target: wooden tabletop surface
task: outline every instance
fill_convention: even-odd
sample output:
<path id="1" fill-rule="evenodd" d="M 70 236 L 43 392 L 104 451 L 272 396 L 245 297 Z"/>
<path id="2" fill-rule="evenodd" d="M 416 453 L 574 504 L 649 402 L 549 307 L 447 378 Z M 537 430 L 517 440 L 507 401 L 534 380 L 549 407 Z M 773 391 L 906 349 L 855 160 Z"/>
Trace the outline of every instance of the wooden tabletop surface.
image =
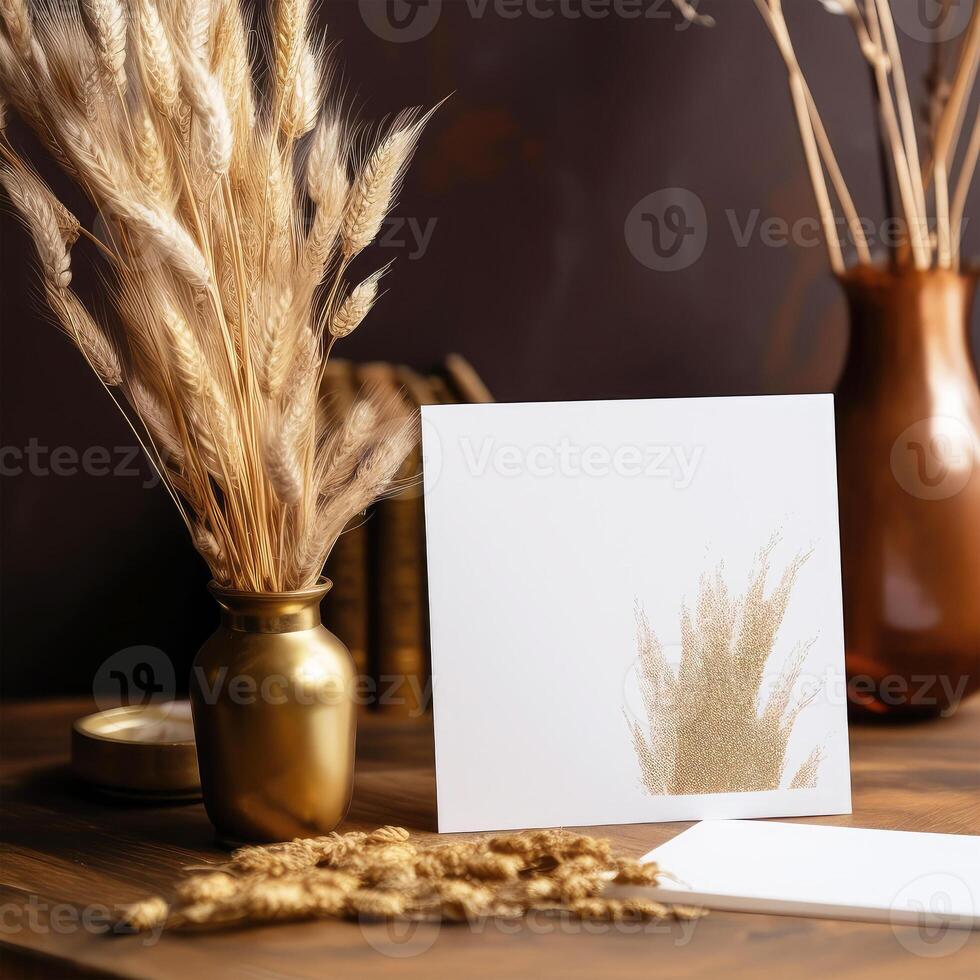
<path id="1" fill-rule="evenodd" d="M 980 977 L 980 932 L 929 933 L 887 926 L 791 917 L 716 912 L 695 923 L 637 926 L 552 921 L 419 927 L 405 935 L 382 924 L 312 922 L 221 933 L 110 937 L 102 926 L 108 911 L 150 894 L 167 894 L 184 866 L 223 859 L 201 805 L 135 806 L 107 802 L 78 788 L 67 773 L 70 722 L 91 707 L 79 700 L 0 705 L 0 837 L 0 973 L 22 980 L 35 977 L 244 978 L 248 980 L 396 975 L 407 978 L 470 977 L 589 978 L 626 975 L 671 977 L 914 978 Z M 873 828 L 980 834 L 980 698 L 951 718 L 913 727 L 853 727 L 851 734 L 854 815 L 805 821 Z M 430 725 L 369 718 L 360 729 L 354 804 L 344 830 L 393 823 L 427 835 L 435 828 L 435 788 Z M 588 832 L 612 838 L 624 851 L 638 856 L 690 825 L 674 823 L 594 828 Z"/>

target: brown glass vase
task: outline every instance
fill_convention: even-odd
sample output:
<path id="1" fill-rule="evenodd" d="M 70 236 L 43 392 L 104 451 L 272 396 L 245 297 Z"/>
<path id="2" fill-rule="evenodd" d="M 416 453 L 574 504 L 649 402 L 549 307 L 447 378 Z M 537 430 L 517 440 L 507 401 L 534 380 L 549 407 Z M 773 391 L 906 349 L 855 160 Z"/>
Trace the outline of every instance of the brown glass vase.
<path id="1" fill-rule="evenodd" d="M 850 310 L 850 347 L 837 395 L 837 431 L 849 706 L 853 717 L 910 719 L 948 714 L 980 685 L 980 394 L 967 340 L 977 276 L 944 270 L 881 269 L 861 267 L 840 277 Z"/>

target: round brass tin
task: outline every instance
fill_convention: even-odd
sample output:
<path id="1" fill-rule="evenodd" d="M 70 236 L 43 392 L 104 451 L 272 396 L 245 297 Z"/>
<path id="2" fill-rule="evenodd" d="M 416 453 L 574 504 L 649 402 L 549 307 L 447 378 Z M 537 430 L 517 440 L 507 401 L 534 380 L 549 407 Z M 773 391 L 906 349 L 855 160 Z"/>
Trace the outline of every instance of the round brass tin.
<path id="1" fill-rule="evenodd" d="M 201 799 L 200 780 L 189 703 L 185 701 L 170 701 L 142 706 L 125 706 L 101 711 L 75 720 L 72 733 L 71 764 L 73 774 L 102 792 L 123 798 L 167 802 L 189 802 Z"/>

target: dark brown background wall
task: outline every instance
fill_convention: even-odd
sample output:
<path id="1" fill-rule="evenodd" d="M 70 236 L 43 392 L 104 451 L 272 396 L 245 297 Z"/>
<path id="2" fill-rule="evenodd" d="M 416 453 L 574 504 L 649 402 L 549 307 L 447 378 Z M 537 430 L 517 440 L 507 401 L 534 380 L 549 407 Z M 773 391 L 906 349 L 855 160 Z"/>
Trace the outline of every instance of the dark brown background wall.
<path id="1" fill-rule="evenodd" d="M 791 242 L 761 234 L 766 218 L 795 223 L 815 214 L 780 62 L 750 0 L 705 2 L 720 22 L 713 30 L 685 28 L 666 0 L 423 0 L 406 35 L 394 42 L 385 0 L 327 0 L 323 9 L 350 94 L 366 116 L 377 118 L 410 104 L 428 105 L 453 92 L 429 128 L 405 189 L 379 258 L 397 260 L 383 301 L 342 353 L 357 359 L 381 358 L 429 368 L 454 349 L 471 359 L 501 401 L 817 391 L 834 387 L 846 345 L 843 304 L 809 224 Z M 158 647 L 173 659 L 179 680 L 217 617 L 204 588 L 207 576 L 165 494 L 142 461 L 126 462 L 125 473 L 101 476 L 103 446 L 117 469 L 136 442 L 80 359 L 37 310 L 31 248 L 8 214 L 2 223 L 2 545 L 3 685 L 5 695 L 90 689 L 96 667 L 117 650 L 141 643 Z M 786 0 L 800 53 L 863 215 L 881 218 L 867 77 L 844 19 L 825 14 L 817 0 Z M 661 271 L 644 213 L 662 214 L 667 204 L 682 203 L 689 234 L 673 271 Z M 896 0 L 896 14 L 915 77 L 925 68 L 918 0 Z M 966 254 L 976 254 L 980 236 L 968 225 Z M 69 462 L 89 450 L 89 473 Z M 649 195 L 669 187 L 683 190 L 644 202 Z M 431 234 L 424 248 L 417 243 L 419 228 Z"/>

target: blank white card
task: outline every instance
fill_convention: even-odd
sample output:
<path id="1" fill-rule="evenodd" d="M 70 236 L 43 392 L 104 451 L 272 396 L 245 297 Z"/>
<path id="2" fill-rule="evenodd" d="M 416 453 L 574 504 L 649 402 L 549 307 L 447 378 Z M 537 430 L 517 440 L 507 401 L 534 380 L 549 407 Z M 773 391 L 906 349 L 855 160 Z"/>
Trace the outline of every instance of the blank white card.
<path id="1" fill-rule="evenodd" d="M 425 406 L 422 419 L 439 831 L 450 832 L 677 820 L 820 815 L 850 811 L 833 400 L 830 395 L 809 395 L 516 404 Z"/>
<path id="2" fill-rule="evenodd" d="M 653 891 L 660 901 L 698 904 L 717 909 L 849 919 L 905 925 L 945 924 L 959 928 L 976 928 L 980 923 L 980 836 L 904 832 L 759 821 L 703 821 L 644 856 L 643 861 L 654 860 L 675 879 Z"/>

